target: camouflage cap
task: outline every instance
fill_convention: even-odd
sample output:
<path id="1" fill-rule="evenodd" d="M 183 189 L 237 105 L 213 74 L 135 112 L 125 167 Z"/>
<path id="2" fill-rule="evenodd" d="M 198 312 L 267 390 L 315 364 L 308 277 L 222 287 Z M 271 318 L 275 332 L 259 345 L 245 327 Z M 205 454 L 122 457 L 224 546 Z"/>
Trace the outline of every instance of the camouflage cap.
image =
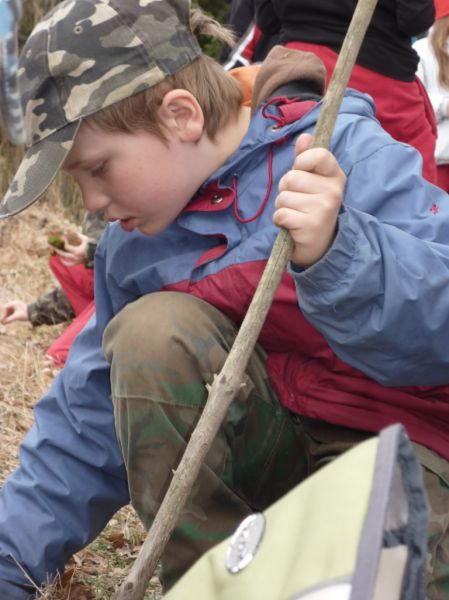
<path id="1" fill-rule="evenodd" d="M 67 156 L 83 118 L 120 100 L 152 87 L 190 63 L 200 55 L 201 50 L 190 28 L 190 0 L 65 0 L 56 6 L 33 30 L 21 54 L 19 66 L 19 78 L 25 121 L 27 152 L 0 206 L 0 218 L 11 216 L 25 209 L 45 192 Z"/>

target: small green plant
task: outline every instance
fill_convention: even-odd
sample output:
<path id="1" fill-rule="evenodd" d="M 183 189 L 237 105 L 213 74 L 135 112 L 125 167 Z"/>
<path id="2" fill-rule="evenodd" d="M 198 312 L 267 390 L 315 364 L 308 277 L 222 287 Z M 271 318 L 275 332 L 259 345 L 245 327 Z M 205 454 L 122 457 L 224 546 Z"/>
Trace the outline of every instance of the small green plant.
<path id="1" fill-rule="evenodd" d="M 58 249 L 63 250 L 64 248 L 65 243 L 63 239 L 57 234 L 53 234 L 48 236 L 47 240 L 50 245 Z"/>

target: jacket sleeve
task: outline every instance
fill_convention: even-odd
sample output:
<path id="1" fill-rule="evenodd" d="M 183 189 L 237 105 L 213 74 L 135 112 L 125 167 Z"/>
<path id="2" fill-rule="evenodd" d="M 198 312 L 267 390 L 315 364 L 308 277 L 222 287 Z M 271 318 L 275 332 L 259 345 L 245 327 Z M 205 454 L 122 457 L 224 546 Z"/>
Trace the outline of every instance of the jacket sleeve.
<path id="1" fill-rule="evenodd" d="M 352 143 L 354 155 L 362 157 L 346 171 L 348 176 L 343 209 L 339 217 L 337 234 L 332 246 L 323 258 L 305 271 L 290 269 L 296 281 L 300 306 L 305 316 L 324 336 L 339 357 L 381 383 L 388 385 L 437 385 L 449 382 L 449 312 L 448 308 L 449 286 L 449 205 L 447 194 L 424 180 L 420 175 L 422 163 L 420 155 L 410 147 L 393 141 L 367 155 L 363 146 L 370 147 L 376 135 L 372 126 L 367 135 L 362 136 L 360 146 L 355 141 L 354 131 L 342 144 Z M 344 148 L 334 153 L 344 162 Z"/>
<path id="2" fill-rule="evenodd" d="M 277 34 L 281 28 L 281 23 L 274 9 L 272 0 L 255 0 L 255 21 L 257 26 L 263 34 L 270 35 Z"/>
<path id="3" fill-rule="evenodd" d="M 98 323 L 94 315 L 72 346 L 65 368 L 56 378 L 50 390 L 35 406 L 35 422 L 21 446 L 19 467 L 5 482 L 0 492 L 0 598 L 28 598 L 30 591 L 25 578 L 10 557 L 14 557 L 37 584 L 50 580 L 63 569 L 69 557 L 96 537 L 115 512 L 129 501 L 126 475 L 114 428 L 113 411 L 110 398 L 109 368 L 101 349 L 103 326 Z"/>
<path id="4" fill-rule="evenodd" d="M 396 8 L 396 18 L 398 27 L 401 32 L 412 37 L 425 32 L 431 27 L 435 19 L 435 13 L 434 0 L 395 0 Z"/>
<path id="5" fill-rule="evenodd" d="M 42 325 L 51 325 L 69 321 L 76 316 L 69 301 L 62 288 L 58 287 L 44 295 L 40 296 L 35 302 L 27 306 L 28 317 L 31 324 L 35 327 Z"/>
<path id="6" fill-rule="evenodd" d="M 254 18 L 254 4 L 253 0 L 235 0 L 231 2 L 228 25 L 235 34 L 237 38 L 239 38 L 244 35 Z"/>

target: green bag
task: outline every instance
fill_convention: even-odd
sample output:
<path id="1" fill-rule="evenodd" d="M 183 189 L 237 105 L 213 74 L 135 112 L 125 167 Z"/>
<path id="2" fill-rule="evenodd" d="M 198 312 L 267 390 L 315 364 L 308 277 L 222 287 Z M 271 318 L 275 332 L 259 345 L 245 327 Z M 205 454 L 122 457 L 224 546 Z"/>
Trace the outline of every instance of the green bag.
<path id="1" fill-rule="evenodd" d="M 428 518 L 428 504 L 421 477 L 421 468 L 414 454 L 413 448 L 402 426 L 394 425 L 382 431 L 379 435 L 356 446 L 310 477 L 265 511 L 251 516 L 243 521 L 233 536 L 213 548 L 197 561 L 164 598 L 170 600 L 418 600 L 425 598 L 425 565 Z"/>

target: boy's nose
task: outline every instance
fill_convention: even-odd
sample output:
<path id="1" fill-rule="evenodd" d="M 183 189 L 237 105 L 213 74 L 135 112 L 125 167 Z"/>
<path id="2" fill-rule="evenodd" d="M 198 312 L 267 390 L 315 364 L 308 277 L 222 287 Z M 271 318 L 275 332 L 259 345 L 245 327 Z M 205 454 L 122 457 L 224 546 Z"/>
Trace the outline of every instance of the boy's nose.
<path id="1" fill-rule="evenodd" d="M 83 203 L 84 203 L 86 209 L 90 212 L 97 212 L 105 209 L 109 206 L 110 202 L 109 198 L 106 194 L 95 191 L 82 190 Z"/>

